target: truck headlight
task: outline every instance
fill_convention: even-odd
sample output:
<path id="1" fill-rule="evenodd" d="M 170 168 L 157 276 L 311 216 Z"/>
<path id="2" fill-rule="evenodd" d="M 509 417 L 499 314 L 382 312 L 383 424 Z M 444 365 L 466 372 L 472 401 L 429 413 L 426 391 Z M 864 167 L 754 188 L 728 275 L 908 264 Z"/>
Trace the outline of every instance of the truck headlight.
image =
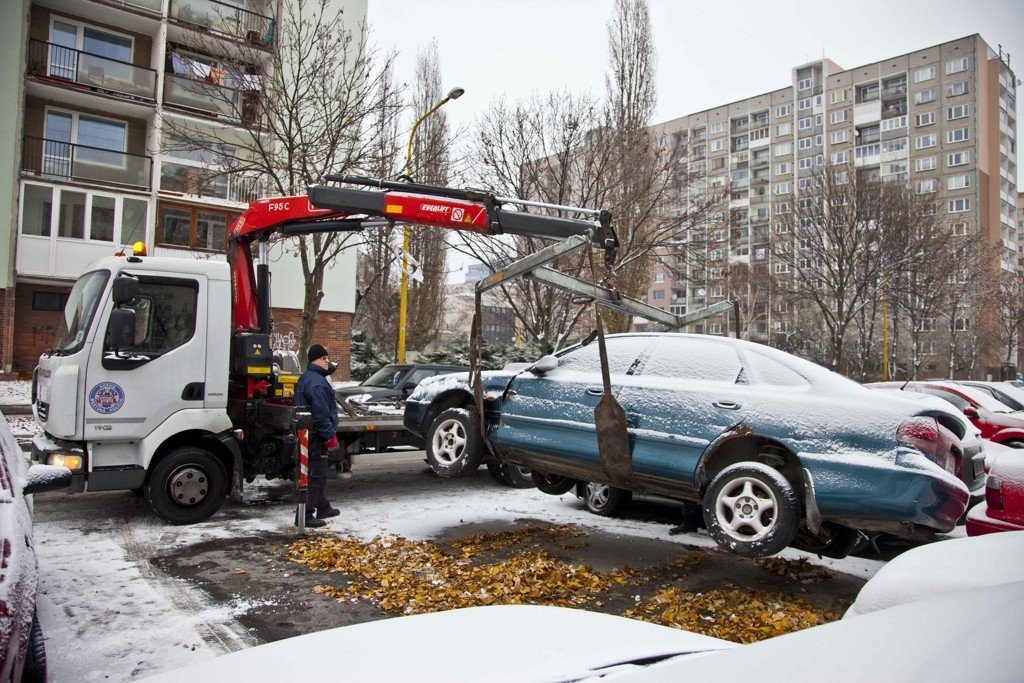
<path id="1" fill-rule="evenodd" d="M 79 455 L 58 453 L 48 454 L 46 465 L 58 466 L 67 468 L 73 473 L 77 473 L 81 471 L 83 466 L 83 458 Z"/>

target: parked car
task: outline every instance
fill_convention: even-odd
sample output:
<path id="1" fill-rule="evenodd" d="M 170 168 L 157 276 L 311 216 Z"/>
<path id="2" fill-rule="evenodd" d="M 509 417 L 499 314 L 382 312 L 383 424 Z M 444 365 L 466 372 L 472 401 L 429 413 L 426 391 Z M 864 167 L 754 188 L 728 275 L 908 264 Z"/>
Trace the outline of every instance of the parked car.
<path id="1" fill-rule="evenodd" d="M 469 371 L 468 366 L 421 364 L 388 364 L 357 385 L 335 388 L 337 399 L 353 404 L 394 404 L 405 400 L 423 379 L 440 375 Z"/>
<path id="2" fill-rule="evenodd" d="M 912 381 L 875 383 L 868 386 L 900 389 L 909 392 L 919 392 L 939 397 L 951 404 L 969 418 L 972 423 L 980 430 L 984 439 L 1016 448 L 1024 448 L 1024 413 L 1019 414 L 984 391 L 952 382 L 936 381 Z"/>
<path id="3" fill-rule="evenodd" d="M 28 466 L 28 460 L 11 433 L 6 417 L 0 412 L 0 541 L 4 550 L 0 574 L 0 681 L 46 681 L 46 661 L 43 634 L 36 615 L 37 563 L 33 545 L 32 510 L 31 494 L 66 488 L 71 484 L 71 471 L 65 468 L 42 465 Z"/>
<path id="4" fill-rule="evenodd" d="M 1020 634 L 1024 628 L 1024 581 L 1012 574 L 1023 546 L 1008 534 L 989 539 L 956 539 L 906 551 L 866 583 L 855 603 L 879 581 L 884 604 L 863 602 L 864 613 L 746 645 L 679 629 L 608 614 L 559 607 L 531 605 L 491 605 L 385 619 L 311 633 L 239 651 L 157 675 L 151 682 L 233 680 L 274 683 L 282 680 L 431 681 L 450 683 L 485 680 L 494 682 L 611 680 L 632 683 L 711 680 L 804 681 L 817 680 L 958 683 L 979 680 L 996 683 L 1021 680 Z M 517 651 L 529 655 L 495 661 L 494 643 L 514 644 Z M 458 640 L 457 653 L 438 645 L 438 634 L 448 634 Z M 394 643 L 401 643 L 403 656 L 394 656 Z"/>
<path id="5" fill-rule="evenodd" d="M 969 381 L 959 381 L 958 384 L 975 388 L 991 395 L 996 399 L 1014 411 L 1024 411 L 1024 390 L 1007 382 Z"/>
<path id="6" fill-rule="evenodd" d="M 1004 531 L 1024 531 L 1024 453 L 1014 452 L 1003 452 L 994 458 L 987 476 L 985 491 L 985 502 L 968 511 L 966 528 L 969 536 L 976 536 Z"/>
<path id="7" fill-rule="evenodd" d="M 950 410 L 926 406 L 897 395 L 883 396 L 817 365 L 763 345 L 731 338 L 667 333 L 608 335 L 607 354 L 614 397 L 624 410 L 628 444 L 623 452 L 621 439 L 612 455 L 599 449 L 594 411 L 603 395 L 600 355 L 596 343 L 582 344 L 541 359 L 525 371 L 482 373 L 485 432 L 499 460 L 530 468 L 540 490 L 561 495 L 583 481 L 701 503 L 708 531 L 723 548 L 748 556 L 772 555 L 789 545 L 802 528 L 837 546 L 846 545 L 858 530 L 883 530 L 910 536 L 951 530 L 968 505 L 969 491 L 955 475 L 965 424 Z M 428 460 L 436 473 L 456 477 L 475 470 L 485 453 L 467 374 L 422 382 L 405 403 L 405 428 L 425 436 Z"/>

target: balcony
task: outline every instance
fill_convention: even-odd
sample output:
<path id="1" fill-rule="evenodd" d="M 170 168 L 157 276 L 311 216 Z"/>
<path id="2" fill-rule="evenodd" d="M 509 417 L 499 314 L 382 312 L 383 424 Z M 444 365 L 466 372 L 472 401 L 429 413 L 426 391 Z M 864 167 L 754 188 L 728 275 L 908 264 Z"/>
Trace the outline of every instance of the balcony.
<path id="1" fill-rule="evenodd" d="M 237 173 L 228 173 L 213 169 L 176 163 L 165 160 L 161 163 L 160 182 L 160 191 L 214 198 L 241 203 L 247 203 L 269 194 L 268 184 L 264 178 Z"/>
<path id="2" fill-rule="evenodd" d="M 43 41 L 29 39 L 28 75 L 34 78 L 82 87 L 97 93 L 129 98 L 148 103 L 156 103 L 156 71 L 151 69 Z"/>
<path id="3" fill-rule="evenodd" d="M 73 180 L 129 187 L 149 189 L 152 163 L 152 159 L 148 156 L 124 153 L 49 139 L 25 136 L 23 142 L 22 173 L 59 180 Z"/>
<path id="4" fill-rule="evenodd" d="M 904 98 L 907 92 L 907 86 L 905 82 L 886 87 L 881 92 L 881 98 L 884 100 L 890 100 L 896 98 Z"/>
<path id="5" fill-rule="evenodd" d="M 268 49 L 274 45 L 276 25 L 272 18 L 261 14 L 243 9 L 235 5 L 222 3 L 215 0 L 171 0 L 169 17 L 191 27 L 220 34 L 234 40 L 242 40 L 251 45 Z"/>
<path id="6" fill-rule="evenodd" d="M 256 89 L 239 89 L 211 83 L 187 76 L 173 75 L 169 73 L 165 75 L 164 94 L 164 104 L 196 111 L 221 119 L 248 124 L 254 123 L 258 119 L 260 108 L 260 92 Z"/>

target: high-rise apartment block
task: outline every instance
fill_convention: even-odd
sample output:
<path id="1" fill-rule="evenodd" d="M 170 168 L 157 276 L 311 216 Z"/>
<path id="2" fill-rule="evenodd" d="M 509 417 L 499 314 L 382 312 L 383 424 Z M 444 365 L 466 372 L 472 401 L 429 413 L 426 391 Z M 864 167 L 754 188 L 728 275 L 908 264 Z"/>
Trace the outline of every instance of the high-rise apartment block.
<path id="1" fill-rule="evenodd" d="M 7 0 L 0 28 L 1 80 L 5 96 L 0 103 L 0 144 L 8 151 L 0 168 L 0 354 L 0 373 L 31 371 L 39 355 L 52 340 L 73 282 L 94 258 L 112 254 L 138 240 L 147 243 L 150 255 L 223 259 L 227 227 L 247 203 L 269 191 L 260 175 L 223 171 L 216 154 L 178 138 L 182 129 L 196 130 L 229 148 L 247 126 L 265 114 L 263 78 L 273 67 L 283 0 Z M 354 307 L 354 253 L 328 277 L 342 279 L 330 283 L 318 323 L 318 341 L 339 352 L 348 348 L 351 313 Z M 281 258 L 274 287 L 278 337 L 294 344 L 302 301 L 302 278 L 290 258 Z M 366 0 L 333 0 L 344 5 L 346 22 L 356 31 L 366 17 Z"/>
<path id="2" fill-rule="evenodd" d="M 977 34 L 845 71 L 827 58 L 794 68 L 787 87 L 655 125 L 656 135 L 673 136 L 687 145 L 689 169 L 704 175 L 708 192 L 728 192 L 720 210 L 698 228 L 706 240 L 706 267 L 681 279 L 670 271 L 656 272 L 647 297 L 648 303 L 680 314 L 728 297 L 726 279 L 730 265 L 740 262 L 784 280 L 789 275 L 787 263 L 773 262 L 773 242 L 785 230 L 801 194 L 808 195 L 814 174 L 824 166 L 841 164 L 885 181 L 909 183 L 912 192 L 932 198 L 938 218 L 949 226 L 950 236 L 967 235 L 999 247 L 990 267 L 1012 274 L 1017 268 L 1016 81 L 1007 55 L 993 49 Z M 792 331 L 793 313 L 782 301 L 765 301 L 763 313 L 750 323 L 749 337 L 777 345 Z M 727 319 L 710 320 L 698 330 L 720 334 L 730 331 Z M 989 374 L 1000 362 L 990 358 L 984 371 Z M 937 352 L 933 371 L 944 371 Z"/>

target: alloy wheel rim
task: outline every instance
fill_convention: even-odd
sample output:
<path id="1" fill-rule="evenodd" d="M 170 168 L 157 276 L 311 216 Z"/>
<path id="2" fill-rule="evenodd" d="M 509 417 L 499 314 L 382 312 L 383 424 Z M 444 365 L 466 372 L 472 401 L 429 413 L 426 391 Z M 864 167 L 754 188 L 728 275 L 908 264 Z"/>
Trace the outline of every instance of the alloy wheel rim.
<path id="1" fill-rule="evenodd" d="M 464 451 L 466 442 L 466 434 L 461 423 L 457 420 L 451 419 L 442 423 L 434 433 L 432 440 L 432 449 L 438 461 L 450 466 L 460 459 Z"/>
<path id="2" fill-rule="evenodd" d="M 741 477 L 732 481 L 719 492 L 715 502 L 715 514 L 721 528 L 730 537 L 743 542 L 753 542 L 762 539 L 774 529 L 777 520 L 778 502 L 773 491 L 758 479 L 751 477 Z"/>

